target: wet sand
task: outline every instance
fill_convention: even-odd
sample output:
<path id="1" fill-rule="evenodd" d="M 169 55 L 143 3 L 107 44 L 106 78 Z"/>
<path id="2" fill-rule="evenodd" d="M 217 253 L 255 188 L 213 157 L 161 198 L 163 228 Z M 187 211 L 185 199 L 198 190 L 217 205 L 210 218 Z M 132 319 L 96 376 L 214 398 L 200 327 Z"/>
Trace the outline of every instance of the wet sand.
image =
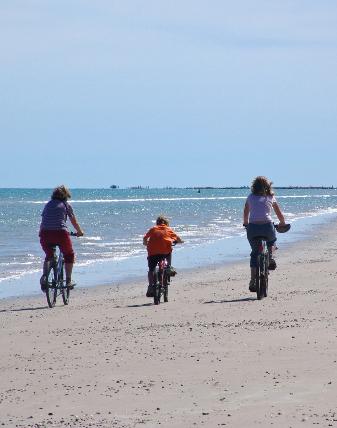
<path id="1" fill-rule="evenodd" d="M 73 290 L 68 308 L 59 302 L 54 309 L 47 308 L 44 296 L 0 300 L 1 347 L 0 426 L 11 427 L 196 427 L 268 427 L 337 426 L 337 237 L 337 223 L 316 230 L 313 239 L 282 249 L 282 236 L 279 234 L 278 269 L 270 274 L 270 292 L 267 299 L 258 302 L 255 295 L 248 291 L 248 262 L 222 267 L 199 268 L 192 272 L 180 272 L 172 281 L 168 303 L 153 307 L 152 299 L 145 298 L 145 281 L 126 285 Z"/>

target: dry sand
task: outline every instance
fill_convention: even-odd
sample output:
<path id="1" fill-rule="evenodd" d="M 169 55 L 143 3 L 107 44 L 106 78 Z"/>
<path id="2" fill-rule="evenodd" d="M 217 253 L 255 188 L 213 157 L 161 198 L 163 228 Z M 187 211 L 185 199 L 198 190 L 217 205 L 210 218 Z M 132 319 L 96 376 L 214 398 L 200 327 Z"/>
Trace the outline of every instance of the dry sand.
<path id="1" fill-rule="evenodd" d="M 248 290 L 248 262 L 233 265 L 179 273 L 172 283 L 169 303 L 156 306 L 144 296 L 145 283 L 77 290 L 72 293 L 70 306 L 59 304 L 53 309 L 46 308 L 45 296 L 0 300 L 1 346 L 0 426 L 11 427 L 222 427 L 274 427 L 337 426 L 337 237 L 337 225 L 333 224 L 316 230 L 313 239 L 278 251 L 278 269 L 270 275 L 270 297 L 259 302 Z M 282 236 L 278 237 L 282 248 Z"/>

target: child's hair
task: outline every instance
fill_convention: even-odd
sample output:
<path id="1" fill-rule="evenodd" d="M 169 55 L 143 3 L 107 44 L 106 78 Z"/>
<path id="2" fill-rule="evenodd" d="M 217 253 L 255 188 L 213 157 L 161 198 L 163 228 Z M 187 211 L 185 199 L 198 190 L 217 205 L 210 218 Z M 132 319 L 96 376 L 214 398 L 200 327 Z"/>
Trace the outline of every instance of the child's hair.
<path id="1" fill-rule="evenodd" d="M 71 196 L 70 192 L 64 185 L 60 185 L 53 190 L 52 197 L 50 198 L 55 199 L 57 199 L 62 201 L 66 201 L 66 200 L 71 198 Z"/>
<path id="2" fill-rule="evenodd" d="M 161 215 L 156 219 L 156 225 L 160 225 L 164 224 L 168 226 L 169 226 L 169 222 L 167 218 Z"/>
<path id="3" fill-rule="evenodd" d="M 251 191 L 254 195 L 273 196 L 274 194 L 273 190 L 272 189 L 272 185 L 273 183 L 263 176 L 257 176 L 253 181 L 251 187 Z"/>

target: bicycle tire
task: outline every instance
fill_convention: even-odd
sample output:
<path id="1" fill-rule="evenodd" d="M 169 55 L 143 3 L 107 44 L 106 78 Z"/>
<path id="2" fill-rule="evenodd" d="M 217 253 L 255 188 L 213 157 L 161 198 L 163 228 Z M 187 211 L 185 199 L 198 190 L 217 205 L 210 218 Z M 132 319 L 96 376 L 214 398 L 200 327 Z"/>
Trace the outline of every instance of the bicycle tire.
<path id="1" fill-rule="evenodd" d="M 160 285 L 159 274 L 158 268 L 157 268 L 154 275 L 155 279 L 154 292 L 154 305 L 156 305 L 160 304 L 161 289 Z"/>
<path id="2" fill-rule="evenodd" d="M 268 295 L 268 291 L 269 273 L 269 253 L 267 252 L 264 259 L 265 259 L 264 268 L 264 277 L 265 281 L 264 286 L 264 297 L 267 297 Z"/>
<path id="3" fill-rule="evenodd" d="M 167 303 L 168 301 L 168 289 L 169 279 L 167 274 L 164 270 L 163 279 L 163 290 L 164 302 Z"/>
<path id="4" fill-rule="evenodd" d="M 57 293 L 57 289 L 56 284 L 57 286 L 56 275 L 56 271 L 55 266 L 51 266 L 48 271 L 47 280 L 46 295 L 47 301 L 49 308 L 53 308 L 54 307 L 56 303 Z"/>
<path id="5" fill-rule="evenodd" d="M 156 305 L 160 304 L 161 291 L 161 287 L 160 283 L 156 283 L 154 291 L 154 305 Z"/>
<path id="6" fill-rule="evenodd" d="M 261 255 L 258 255 L 257 261 L 256 274 L 255 280 L 256 286 L 256 288 L 257 300 L 261 300 L 262 296 L 262 292 L 261 288 L 262 284 L 261 278 L 262 280 L 261 273 Z"/>
<path id="7" fill-rule="evenodd" d="M 61 288 L 62 299 L 64 304 L 64 305 L 68 305 L 69 303 L 70 290 L 69 287 L 65 286 L 64 277 L 64 261 L 62 261 L 62 265 L 60 270 L 58 279 L 58 283 Z"/>

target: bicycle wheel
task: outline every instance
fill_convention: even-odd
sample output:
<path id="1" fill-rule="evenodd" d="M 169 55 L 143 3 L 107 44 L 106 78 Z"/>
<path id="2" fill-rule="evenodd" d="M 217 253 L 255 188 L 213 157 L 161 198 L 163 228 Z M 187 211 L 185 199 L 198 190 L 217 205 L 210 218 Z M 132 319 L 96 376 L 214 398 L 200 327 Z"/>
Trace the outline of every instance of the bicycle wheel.
<path id="1" fill-rule="evenodd" d="M 164 271 L 163 278 L 163 291 L 164 301 L 165 303 L 168 302 L 168 290 L 169 278 L 166 272 L 167 271 Z"/>
<path id="2" fill-rule="evenodd" d="M 50 308 L 54 307 L 56 303 L 57 293 L 57 280 L 56 269 L 54 265 L 49 268 L 47 280 L 46 296 L 48 305 Z"/>
<path id="3" fill-rule="evenodd" d="M 261 256 L 259 253 L 257 260 L 256 275 L 255 280 L 256 286 L 257 300 L 261 300 L 262 296 L 262 284 L 261 265 Z"/>
<path id="4" fill-rule="evenodd" d="M 261 298 L 266 297 L 267 297 L 267 283 L 268 279 L 267 274 L 267 265 L 268 261 L 265 253 L 262 253 L 260 257 L 260 292 Z"/>
<path id="5" fill-rule="evenodd" d="M 269 271 L 269 253 L 267 253 L 264 258 L 264 293 L 264 297 L 267 297 L 268 295 L 268 289 Z"/>
<path id="6" fill-rule="evenodd" d="M 161 285 L 160 283 L 156 283 L 154 291 L 154 304 L 156 305 L 160 304 L 161 290 Z"/>
<path id="7" fill-rule="evenodd" d="M 70 291 L 69 287 L 66 286 L 64 279 L 64 262 L 62 259 L 62 263 L 60 267 L 59 268 L 58 283 L 61 288 L 62 299 L 64 304 L 64 305 L 68 305 L 69 301 Z"/>
<path id="8" fill-rule="evenodd" d="M 154 294 L 154 305 L 156 305 L 160 304 L 161 290 L 161 284 L 160 280 L 159 273 L 158 269 L 156 269 L 155 276 Z"/>

